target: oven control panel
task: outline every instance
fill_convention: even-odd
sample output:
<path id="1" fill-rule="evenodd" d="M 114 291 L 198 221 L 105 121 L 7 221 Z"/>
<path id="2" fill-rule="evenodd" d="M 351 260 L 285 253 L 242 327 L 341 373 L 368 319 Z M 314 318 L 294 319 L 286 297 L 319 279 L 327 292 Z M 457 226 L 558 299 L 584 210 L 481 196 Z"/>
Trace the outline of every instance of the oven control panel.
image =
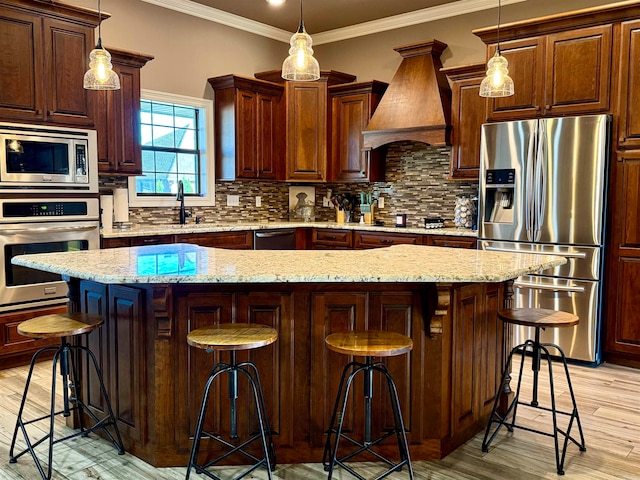
<path id="1" fill-rule="evenodd" d="M 97 198 L 78 198 L 32 199 L 14 199 L 0 199 L 0 223 L 40 222 L 55 221 L 86 220 L 98 220 L 99 216 L 99 206 Z"/>

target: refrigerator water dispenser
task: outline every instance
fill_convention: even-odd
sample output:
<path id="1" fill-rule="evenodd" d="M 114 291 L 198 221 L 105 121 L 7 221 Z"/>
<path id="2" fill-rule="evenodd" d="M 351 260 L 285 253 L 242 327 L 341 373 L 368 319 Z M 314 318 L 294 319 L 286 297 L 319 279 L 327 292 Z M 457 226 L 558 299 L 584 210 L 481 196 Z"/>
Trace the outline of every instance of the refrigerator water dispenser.
<path id="1" fill-rule="evenodd" d="M 515 177 L 515 169 L 501 169 L 499 170 L 487 170 L 486 174 L 485 193 L 485 202 L 483 216 L 485 222 L 496 223 L 514 223 L 514 211 L 513 207 L 514 199 Z"/>

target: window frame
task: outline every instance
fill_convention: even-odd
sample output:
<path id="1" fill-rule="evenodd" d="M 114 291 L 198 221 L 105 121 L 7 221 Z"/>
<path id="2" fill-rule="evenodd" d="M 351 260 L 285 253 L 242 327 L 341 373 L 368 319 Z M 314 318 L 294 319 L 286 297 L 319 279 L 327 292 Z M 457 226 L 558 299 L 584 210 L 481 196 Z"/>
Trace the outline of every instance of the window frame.
<path id="1" fill-rule="evenodd" d="M 201 158 L 200 173 L 201 187 L 203 191 L 201 195 L 185 195 L 185 206 L 215 206 L 215 173 L 214 150 L 213 100 L 211 100 L 145 89 L 141 89 L 141 99 L 187 106 L 202 109 L 201 119 L 205 122 L 204 127 L 198 130 L 204 134 L 205 139 L 201 147 Z M 136 191 L 136 176 L 128 178 L 129 207 L 177 207 L 177 202 L 173 196 L 163 195 L 138 195 Z"/>

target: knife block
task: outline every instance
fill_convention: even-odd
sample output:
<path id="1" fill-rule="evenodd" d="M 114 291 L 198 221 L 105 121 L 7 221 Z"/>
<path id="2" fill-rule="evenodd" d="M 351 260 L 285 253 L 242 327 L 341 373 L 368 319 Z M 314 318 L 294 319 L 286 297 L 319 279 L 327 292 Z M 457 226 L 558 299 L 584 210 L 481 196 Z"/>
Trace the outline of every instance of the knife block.
<path id="1" fill-rule="evenodd" d="M 361 205 L 361 210 L 363 217 L 363 223 L 366 225 L 374 225 L 374 205 L 372 204 L 370 205 Z"/>

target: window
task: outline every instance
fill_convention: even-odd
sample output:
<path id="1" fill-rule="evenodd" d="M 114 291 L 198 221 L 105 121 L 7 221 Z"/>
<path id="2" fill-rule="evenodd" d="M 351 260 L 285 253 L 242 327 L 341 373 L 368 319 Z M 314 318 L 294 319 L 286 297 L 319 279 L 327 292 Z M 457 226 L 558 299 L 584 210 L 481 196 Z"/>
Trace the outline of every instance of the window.
<path id="1" fill-rule="evenodd" d="M 146 90 L 142 90 L 140 119 L 141 124 L 142 168 L 143 175 L 129 178 L 129 200 L 131 206 L 175 206 L 179 180 L 183 182 L 186 205 L 214 205 L 214 182 L 213 161 L 206 161 L 213 156 L 212 139 L 212 102 L 208 100 L 168 94 Z"/>

